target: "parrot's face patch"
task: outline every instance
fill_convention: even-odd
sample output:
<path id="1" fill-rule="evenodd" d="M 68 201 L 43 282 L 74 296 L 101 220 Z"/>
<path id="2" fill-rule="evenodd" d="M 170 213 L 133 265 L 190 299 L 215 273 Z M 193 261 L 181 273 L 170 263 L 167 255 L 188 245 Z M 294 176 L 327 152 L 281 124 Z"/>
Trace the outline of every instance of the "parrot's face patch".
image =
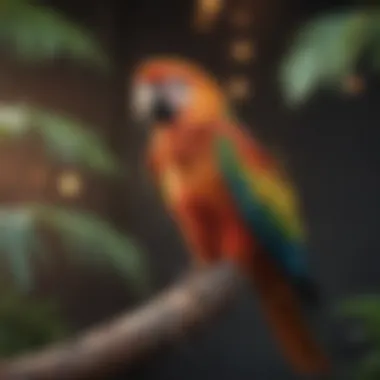
<path id="1" fill-rule="evenodd" d="M 153 127 L 166 128 L 185 126 L 189 128 L 200 125 L 214 122 L 224 118 L 227 104 L 227 100 L 221 87 L 215 78 L 197 65 L 185 60 L 167 57 L 157 57 L 143 62 L 138 66 L 133 77 L 132 98 L 132 111 L 137 118 Z"/>
<path id="2" fill-rule="evenodd" d="M 152 81 L 141 81 L 136 83 L 132 91 L 132 111 L 139 119 L 151 123 L 170 123 L 176 120 L 181 111 L 188 105 L 191 99 L 191 88 L 189 84 L 180 79 L 170 78 L 171 79 Z"/>

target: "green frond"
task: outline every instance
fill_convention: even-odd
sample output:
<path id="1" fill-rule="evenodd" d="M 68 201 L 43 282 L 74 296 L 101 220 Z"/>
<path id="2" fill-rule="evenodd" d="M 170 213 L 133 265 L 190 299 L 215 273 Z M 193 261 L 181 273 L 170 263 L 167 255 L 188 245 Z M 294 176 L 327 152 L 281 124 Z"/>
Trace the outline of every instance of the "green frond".
<path id="1" fill-rule="evenodd" d="M 56 114 L 52 112 L 23 105 L 3 105 L 0 105 L 0 138 L 4 139 L 9 138 L 18 138 L 30 133 L 36 133 L 41 137 L 45 144 L 46 149 L 53 157 L 61 162 L 80 165 L 99 173 L 111 175 L 120 174 L 122 171 L 116 159 L 101 138 L 92 131 L 87 126 L 75 119 L 67 116 Z"/>
<path id="2" fill-rule="evenodd" d="M 374 14 L 373 17 L 376 20 L 371 24 L 372 28 L 372 62 L 372 69 L 376 72 L 380 72 L 380 10 L 379 12 Z"/>
<path id="3" fill-rule="evenodd" d="M 58 233 L 61 238 L 61 242 L 66 246 L 74 259 L 103 267 L 109 265 L 130 280 L 131 285 L 135 286 L 137 291 L 142 292 L 146 290 L 147 282 L 146 269 L 141 248 L 129 237 L 124 234 L 117 231 L 106 221 L 89 212 L 81 212 L 55 206 L 39 205 L 36 209 L 39 215 L 39 219 L 48 227 Z"/>
<path id="4" fill-rule="evenodd" d="M 25 352 L 59 340 L 69 335 L 69 329 L 61 317 L 56 304 L 50 301 L 33 299 L 22 295 L 9 289 L 9 287 L 4 287 L 0 292 L 1 301 L 0 304 L 0 357 L 6 357 Z"/>
<path id="5" fill-rule="evenodd" d="M 341 314 L 347 317 L 361 320 L 364 324 L 365 329 L 380 343 L 380 297 L 375 295 L 368 295 L 364 296 L 358 296 L 351 299 L 345 301 L 340 304 L 337 311 Z"/>
<path id="6" fill-rule="evenodd" d="M 373 54 L 371 58 L 379 64 L 380 38 L 380 8 L 370 10 L 364 9 L 347 10 L 320 16 L 301 27 L 290 49 L 283 62 L 280 72 L 280 81 L 285 98 L 289 105 L 298 105 L 308 100 L 315 90 L 322 87 L 328 87 L 334 89 L 340 89 L 344 80 L 350 75 L 354 73 L 359 59 L 366 50 L 370 49 Z"/>
<path id="7" fill-rule="evenodd" d="M 378 380 L 380 377 L 380 350 L 378 349 L 369 354 L 363 359 L 359 363 L 357 367 L 354 372 L 356 380 Z"/>
<path id="8" fill-rule="evenodd" d="M 77 120 L 70 117 L 56 114 L 43 110 L 34 110 L 32 115 L 32 127 L 39 132 L 45 142 L 46 147 L 52 155 L 55 155 L 60 161 L 75 163 L 85 166 L 91 170 L 106 174 L 116 174 L 121 172 L 121 168 L 119 168 L 117 161 L 101 138 L 88 127 Z"/>
<path id="9" fill-rule="evenodd" d="M 4 255 L 8 264 L 10 272 L 20 287 L 25 290 L 29 290 L 33 281 L 32 274 L 30 256 L 39 246 L 37 246 L 38 237 L 36 229 L 35 215 L 30 208 L 10 208 L 4 207 L 0 209 L 0 254 Z"/>
<path id="10" fill-rule="evenodd" d="M 3 256 L 17 285 L 24 290 L 29 290 L 33 283 L 33 269 L 31 257 L 35 257 L 41 262 L 51 255 L 44 243 L 43 237 L 39 233 L 41 225 L 57 235 L 73 261 L 97 265 L 102 267 L 109 266 L 125 277 L 136 291 L 142 293 L 148 290 L 148 282 L 146 267 L 142 250 L 133 240 L 125 234 L 117 231 L 106 221 L 89 212 L 81 212 L 55 206 L 40 204 L 33 204 L 29 205 L 4 206 L 0 208 L 0 252 Z"/>
<path id="11" fill-rule="evenodd" d="M 30 61 L 40 61 L 48 59 L 52 59 L 62 55 L 78 60 L 86 61 L 104 69 L 108 67 L 109 63 L 103 51 L 89 32 L 69 21 L 59 13 L 54 10 L 27 0 L 3 0 L 1 5 L 0 20 L 0 43 L 10 48 L 22 59 Z"/>

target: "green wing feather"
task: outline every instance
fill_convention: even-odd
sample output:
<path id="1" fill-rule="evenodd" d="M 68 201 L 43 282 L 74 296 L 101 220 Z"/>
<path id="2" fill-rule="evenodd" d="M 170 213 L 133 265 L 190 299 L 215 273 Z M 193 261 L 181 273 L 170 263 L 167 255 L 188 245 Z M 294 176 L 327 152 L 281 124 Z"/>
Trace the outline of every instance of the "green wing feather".
<path id="1" fill-rule="evenodd" d="M 225 137 L 219 137 L 216 142 L 216 150 L 219 169 L 239 211 L 242 218 L 258 241 L 264 248 L 289 275 L 296 277 L 306 277 L 307 270 L 304 258 L 304 235 L 298 214 L 294 194 L 289 183 L 283 179 L 279 172 L 275 171 L 272 166 L 259 159 L 259 155 L 255 158 L 255 152 L 242 149 L 232 139 Z"/>

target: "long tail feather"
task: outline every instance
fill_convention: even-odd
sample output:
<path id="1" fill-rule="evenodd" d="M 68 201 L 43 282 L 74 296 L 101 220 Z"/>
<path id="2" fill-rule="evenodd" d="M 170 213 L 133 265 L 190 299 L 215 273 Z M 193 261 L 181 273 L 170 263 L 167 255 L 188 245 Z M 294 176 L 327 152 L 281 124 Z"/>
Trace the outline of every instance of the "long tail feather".
<path id="1" fill-rule="evenodd" d="M 265 255 L 259 254 L 254 254 L 252 280 L 260 299 L 261 306 L 272 331 L 280 346 L 284 355 L 292 365 L 296 371 L 302 374 L 327 374 L 331 368 L 327 357 L 312 335 L 301 312 L 300 304 L 292 287 L 269 260 Z"/>

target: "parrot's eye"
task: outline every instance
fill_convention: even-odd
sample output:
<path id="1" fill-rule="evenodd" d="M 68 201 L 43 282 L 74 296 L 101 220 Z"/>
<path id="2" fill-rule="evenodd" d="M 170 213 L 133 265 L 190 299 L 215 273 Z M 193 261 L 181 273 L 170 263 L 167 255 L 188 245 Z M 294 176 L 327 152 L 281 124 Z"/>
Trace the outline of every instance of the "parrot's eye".
<path id="1" fill-rule="evenodd" d="M 181 107 L 185 105 L 189 101 L 190 93 L 190 89 L 188 85 L 182 81 L 178 80 L 172 80 L 165 83 L 162 89 L 164 95 L 174 107 Z"/>

